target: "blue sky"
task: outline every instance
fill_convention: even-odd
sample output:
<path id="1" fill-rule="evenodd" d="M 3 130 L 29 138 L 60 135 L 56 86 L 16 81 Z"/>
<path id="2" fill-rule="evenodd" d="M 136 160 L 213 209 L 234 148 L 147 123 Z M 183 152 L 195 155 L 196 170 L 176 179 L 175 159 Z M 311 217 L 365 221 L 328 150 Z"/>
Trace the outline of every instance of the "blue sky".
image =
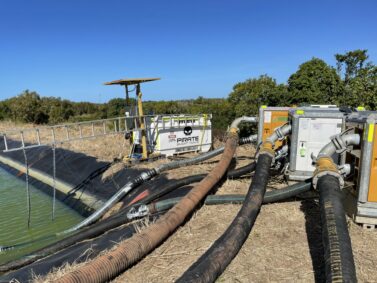
<path id="1" fill-rule="evenodd" d="M 161 81 L 145 84 L 143 91 L 145 100 L 178 99 L 203 97 L 226 97 L 235 83 L 264 74 L 272 75 L 279 82 L 286 82 L 290 74 L 296 71 L 299 64 L 314 57 L 321 58 L 334 65 L 334 54 L 360 48 L 369 50 L 370 59 L 377 64 L 377 0 L 340 1 L 237 0 L 190 1 L 62 0 L 1 0 L 0 8 L 0 100 L 19 94 L 26 89 L 37 91 L 41 96 L 57 96 L 76 101 L 104 102 L 115 97 L 123 97 L 123 89 L 118 86 L 102 86 L 103 82 L 128 77 L 162 77 Z"/>

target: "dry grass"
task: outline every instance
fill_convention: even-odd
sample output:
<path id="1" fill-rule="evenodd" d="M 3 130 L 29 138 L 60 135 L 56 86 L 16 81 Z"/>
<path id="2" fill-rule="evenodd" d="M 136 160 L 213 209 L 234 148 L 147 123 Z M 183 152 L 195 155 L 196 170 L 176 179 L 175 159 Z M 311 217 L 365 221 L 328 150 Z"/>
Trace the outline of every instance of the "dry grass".
<path id="1" fill-rule="evenodd" d="M 263 206 L 251 234 L 239 253 L 217 282 L 306 282 L 323 281 L 323 269 L 319 211 L 315 202 L 308 200 L 301 202 L 293 202 L 272 204 Z M 199 258 L 226 229 L 240 208 L 240 205 L 219 205 L 215 206 L 204 206 L 194 213 L 193 217 L 160 246 L 136 265 L 115 279 L 114 282 L 174 282 L 195 260 Z M 363 229 L 350 221 L 350 232 L 356 264 L 359 282 L 377 282 L 377 276 L 375 270 L 377 263 L 377 231 Z M 127 149 L 122 137 L 99 138 L 94 141 L 77 142 L 73 145 L 65 144 L 61 145 L 72 150 L 82 152 L 104 160 L 111 160 Z M 215 164 L 216 158 L 202 164 L 171 171 L 166 174 L 169 178 L 179 178 L 190 175 L 209 172 Z M 246 193 L 250 180 L 246 178 L 239 180 L 226 180 L 218 190 L 217 194 L 238 193 Z M 66 272 L 74 270 L 83 264 L 66 265 L 45 278 L 37 278 L 34 282 L 51 282 Z M 253 154 L 252 148 L 248 146 L 242 146 L 237 151 L 237 167 L 249 163 Z M 125 164 L 116 164 L 105 173 L 109 176 L 122 169 Z M 139 164 L 136 167 L 152 167 L 169 160 L 159 160 L 153 163 Z M 271 189 L 285 185 L 280 184 L 280 180 L 276 180 Z M 0 130 L 10 125 L 0 125 Z M 145 222 L 140 228 L 150 224 Z"/>
<path id="2" fill-rule="evenodd" d="M 44 276 L 40 276 L 36 275 L 33 276 L 33 282 L 36 283 L 44 283 L 53 282 L 66 274 L 66 273 L 71 272 L 78 269 L 82 266 L 86 264 L 86 262 L 81 262 L 83 263 L 75 263 L 69 264 L 67 263 L 60 267 L 52 270 L 50 273 Z"/>

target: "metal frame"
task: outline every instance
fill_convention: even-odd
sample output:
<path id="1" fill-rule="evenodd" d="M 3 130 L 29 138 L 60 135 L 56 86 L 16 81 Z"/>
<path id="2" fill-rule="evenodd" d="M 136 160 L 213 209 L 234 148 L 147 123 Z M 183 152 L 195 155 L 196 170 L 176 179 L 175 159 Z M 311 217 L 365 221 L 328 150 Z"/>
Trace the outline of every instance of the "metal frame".
<path id="1" fill-rule="evenodd" d="M 174 119 L 184 119 L 186 122 L 182 126 L 179 122 L 176 128 L 182 128 L 186 125 L 188 120 L 199 119 L 200 126 L 204 126 L 200 122 L 200 118 L 207 119 L 211 119 L 212 115 L 201 114 L 197 115 L 186 114 L 182 115 L 173 115 L 168 114 L 164 115 L 153 115 L 120 117 L 105 119 L 80 122 L 63 124 L 18 130 L 8 131 L 0 133 L 0 138 L 3 138 L 4 146 L 0 151 L 7 152 L 29 149 L 44 146 L 50 146 L 80 140 L 110 135 L 121 134 L 131 131 L 140 131 L 145 129 L 140 127 L 138 122 L 142 119 L 146 130 L 150 127 L 151 123 L 155 123 L 154 130 L 172 128 Z M 25 142 L 25 135 L 34 137 L 34 143 L 29 144 Z M 155 126 L 159 124 L 160 119 L 162 119 L 162 127 Z M 18 144 L 10 144 L 10 141 L 18 141 Z M 42 136 L 41 132 L 46 132 L 47 136 Z M 63 138 L 57 133 L 65 133 Z M 166 118 L 169 122 L 165 122 Z"/>
<path id="2" fill-rule="evenodd" d="M 367 111 L 363 111 L 361 112 L 352 113 L 347 119 L 346 126 L 348 128 L 354 128 L 361 129 L 363 133 L 361 136 L 361 150 L 351 150 L 350 154 L 360 158 L 360 166 L 359 174 L 357 177 L 357 184 L 352 184 L 353 190 L 350 190 L 346 187 L 343 191 L 345 197 L 344 200 L 344 205 L 347 212 L 354 220 L 357 223 L 369 226 L 367 225 L 377 226 L 377 203 L 368 201 L 370 175 L 370 171 L 372 162 L 372 153 L 375 140 L 372 142 L 368 141 L 369 129 L 370 131 L 369 125 L 373 125 L 377 124 L 377 112 Z"/>

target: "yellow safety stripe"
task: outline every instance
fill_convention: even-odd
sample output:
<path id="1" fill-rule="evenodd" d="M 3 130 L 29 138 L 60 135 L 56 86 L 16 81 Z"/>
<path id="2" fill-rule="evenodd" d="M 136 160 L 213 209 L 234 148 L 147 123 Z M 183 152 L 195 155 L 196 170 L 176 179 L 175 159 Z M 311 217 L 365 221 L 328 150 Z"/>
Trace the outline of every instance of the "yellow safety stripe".
<path id="1" fill-rule="evenodd" d="M 207 126 L 207 119 L 208 115 L 207 114 L 203 114 L 204 123 L 203 126 L 202 134 L 200 144 L 200 151 L 202 150 L 202 146 L 204 137 L 205 130 Z"/>
<path id="2" fill-rule="evenodd" d="M 368 135 L 368 142 L 373 142 L 374 132 L 374 130 L 375 124 L 369 124 Z"/>

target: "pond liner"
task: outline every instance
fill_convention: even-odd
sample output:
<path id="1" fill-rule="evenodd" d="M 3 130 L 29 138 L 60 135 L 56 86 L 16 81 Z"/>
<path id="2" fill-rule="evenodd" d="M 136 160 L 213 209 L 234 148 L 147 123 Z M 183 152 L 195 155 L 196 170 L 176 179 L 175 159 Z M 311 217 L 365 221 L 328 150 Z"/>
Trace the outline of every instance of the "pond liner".
<path id="1" fill-rule="evenodd" d="M 20 282 L 32 282 L 35 276 L 43 276 L 48 274 L 49 272 L 66 264 L 77 264 L 91 259 L 95 257 L 104 250 L 111 248 L 121 241 L 131 237 L 136 232 L 135 225 L 127 225 L 127 224 L 108 231 L 102 235 L 89 241 L 83 241 L 62 250 L 58 252 L 24 267 L 0 277 L 0 282 L 9 282 L 12 280 L 17 280 Z"/>
<path id="2" fill-rule="evenodd" d="M 81 241 L 82 241 L 97 237 L 109 230 L 113 229 L 130 222 L 125 216 L 131 207 L 127 207 L 106 219 L 102 220 L 95 224 L 84 228 L 78 233 L 70 235 L 69 236 L 35 251 L 19 259 L 8 262 L 4 264 L 0 265 L 0 273 L 8 272 L 30 264 L 40 259 L 48 256 Z M 138 194 L 148 186 L 153 195 L 164 183 L 165 185 L 167 181 L 164 176 L 160 176 L 153 181 L 149 181 L 142 185 L 129 195 L 125 196 L 124 203 L 130 203 L 134 198 Z M 39 241 L 56 238 L 58 240 L 57 233 L 44 238 L 39 239 Z M 29 244 L 31 242 L 26 242 L 16 246 L 24 246 Z"/>
<path id="3" fill-rule="evenodd" d="M 130 202 L 134 196 L 140 193 L 144 188 L 145 191 L 145 187 L 149 187 L 151 182 L 152 181 L 148 181 L 139 188 L 133 192 L 128 196 L 127 196 L 125 200 L 122 201 L 125 203 Z M 114 182 L 114 179 L 116 179 L 120 178 L 124 183 L 124 176 L 122 177 L 119 176 L 124 174 L 124 172 L 120 172 L 120 175 L 119 173 L 115 174 L 116 176 L 110 181 Z M 162 184 L 166 182 L 166 177 L 165 179 L 162 175 L 161 177 L 157 178 L 152 182 L 155 183 L 159 181 L 162 183 Z M 92 181 L 87 177 L 83 182 L 87 182 L 86 180 Z M 90 176 L 89 177 L 93 177 L 93 173 L 92 173 L 88 175 Z M 66 197 L 66 199 L 70 199 L 68 198 Z M 119 186 L 120 185 L 116 186 L 119 187 Z M 99 169 L 101 169 L 100 167 Z M 96 175 L 95 177 L 97 177 Z M 117 176 L 118 178 L 116 178 Z M 128 172 L 128 169 L 127 170 Z M 116 183 L 116 180 L 115 181 Z M 79 185 L 80 187 L 80 184 Z"/>
<path id="4" fill-rule="evenodd" d="M 100 161 L 93 157 L 80 153 L 57 147 L 56 150 L 56 168 L 57 198 L 85 217 L 91 214 L 116 192 L 122 186 L 128 181 L 132 179 L 143 171 L 138 169 L 128 168 L 116 173 L 109 178 L 102 180 L 102 173 L 108 169 L 114 162 L 110 162 Z M 45 146 L 35 148 L 26 150 L 30 172 L 29 179 L 30 183 L 48 195 L 52 195 L 53 160 L 51 147 Z M 10 152 L 0 152 L 0 166 L 12 174 L 25 181 L 24 167 L 25 162 L 22 150 Z M 8 140 L 8 144 L 15 143 L 15 141 Z M 0 137 L 0 149 L 3 142 Z"/>

